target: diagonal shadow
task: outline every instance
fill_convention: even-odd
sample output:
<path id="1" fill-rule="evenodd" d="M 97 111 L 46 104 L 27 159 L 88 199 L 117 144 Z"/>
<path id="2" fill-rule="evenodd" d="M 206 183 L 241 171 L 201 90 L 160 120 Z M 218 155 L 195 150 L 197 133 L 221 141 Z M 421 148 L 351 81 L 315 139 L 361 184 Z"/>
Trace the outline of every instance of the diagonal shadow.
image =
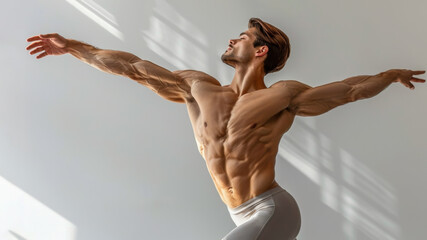
<path id="1" fill-rule="evenodd" d="M 49 239 L 49 236 L 55 236 L 64 240 L 75 240 L 77 229 L 75 225 L 57 213 L 52 210 L 30 195 L 0 176 L 0 235 L 6 234 L 13 237 L 21 240 L 22 239 L 27 239 L 20 234 L 24 233 L 27 237 L 31 236 L 34 239 Z"/>
<path id="2" fill-rule="evenodd" d="M 173 7 L 163 0 L 156 0 L 152 15 L 149 19 L 150 24 L 148 29 L 142 30 L 142 38 L 146 41 L 148 48 L 167 62 L 179 69 L 183 69 L 190 68 L 205 71 L 209 71 L 209 59 L 206 52 L 209 45 L 205 36 L 198 28 L 176 11 Z M 188 32 L 192 34 L 185 34 Z"/>
<path id="3" fill-rule="evenodd" d="M 9 233 L 14 236 L 17 240 L 28 240 L 17 233 L 11 230 L 9 230 Z"/>
<path id="4" fill-rule="evenodd" d="M 102 27 L 107 31 L 122 41 L 124 41 L 124 34 L 119 30 L 117 22 L 113 14 L 112 14 L 104 8 L 92 0 L 65 0 L 70 4 L 93 21 Z"/>
<path id="5" fill-rule="evenodd" d="M 314 127 L 310 126 L 303 121 L 295 121 L 292 131 L 299 135 L 291 134 L 292 140 L 287 137 L 283 138 L 279 146 L 278 157 L 283 159 L 315 184 L 320 191 L 319 200 L 330 209 L 342 216 L 342 232 L 347 239 L 386 239 L 395 240 L 400 239 L 401 229 L 397 221 L 398 217 L 398 200 L 394 189 L 365 165 L 322 133 L 315 131 Z"/>

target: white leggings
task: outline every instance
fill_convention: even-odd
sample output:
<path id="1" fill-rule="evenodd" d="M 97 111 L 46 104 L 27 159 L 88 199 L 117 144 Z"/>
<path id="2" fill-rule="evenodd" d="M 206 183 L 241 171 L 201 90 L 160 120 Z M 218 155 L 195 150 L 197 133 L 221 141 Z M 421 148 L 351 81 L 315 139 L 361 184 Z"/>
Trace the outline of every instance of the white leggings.
<path id="1" fill-rule="evenodd" d="M 259 195 L 249 200 L 235 208 L 228 208 L 230 215 L 237 227 L 236 227 L 221 240 L 294 240 L 299 232 L 301 225 L 301 217 L 299 208 L 294 198 L 285 190 L 279 186 Z"/>

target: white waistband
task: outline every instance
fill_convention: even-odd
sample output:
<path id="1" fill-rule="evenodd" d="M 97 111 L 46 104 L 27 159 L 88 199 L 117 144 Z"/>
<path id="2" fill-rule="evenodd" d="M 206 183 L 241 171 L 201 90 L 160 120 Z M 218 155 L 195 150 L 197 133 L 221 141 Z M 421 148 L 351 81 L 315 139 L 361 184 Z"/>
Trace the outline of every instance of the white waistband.
<path id="1" fill-rule="evenodd" d="M 285 191 L 284 189 L 279 186 L 276 187 L 265 192 L 249 200 L 234 208 L 231 208 L 227 207 L 230 213 L 233 214 L 237 214 L 240 212 L 244 211 L 248 208 L 252 207 L 265 199 L 270 197 L 274 194 L 278 192 Z"/>

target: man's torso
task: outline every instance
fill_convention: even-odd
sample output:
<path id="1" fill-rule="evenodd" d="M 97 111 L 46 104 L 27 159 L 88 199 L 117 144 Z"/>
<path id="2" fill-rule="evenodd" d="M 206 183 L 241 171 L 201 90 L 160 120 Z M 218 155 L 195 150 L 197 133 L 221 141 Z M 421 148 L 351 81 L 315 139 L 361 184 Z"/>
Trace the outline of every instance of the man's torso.
<path id="1" fill-rule="evenodd" d="M 295 115 L 286 108 L 290 102 L 292 93 L 285 86 L 287 82 L 278 82 L 269 88 L 257 90 L 240 96 L 228 86 L 221 86 L 217 80 L 206 74 L 199 72 L 188 73 L 184 71 L 178 74 L 191 84 L 191 93 L 186 100 L 188 111 L 195 137 L 200 153 L 203 157 L 219 194 L 226 205 L 233 208 L 254 197 L 278 185 L 275 181 L 274 165 L 279 143 L 282 136 L 291 126 Z"/>

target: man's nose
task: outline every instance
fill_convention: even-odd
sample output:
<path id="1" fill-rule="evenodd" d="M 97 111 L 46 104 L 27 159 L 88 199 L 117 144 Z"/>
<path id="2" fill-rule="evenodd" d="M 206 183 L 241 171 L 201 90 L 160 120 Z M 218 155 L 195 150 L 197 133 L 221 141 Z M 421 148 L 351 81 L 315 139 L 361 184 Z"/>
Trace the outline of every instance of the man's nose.
<path id="1" fill-rule="evenodd" d="M 236 39 L 230 39 L 229 42 L 230 45 L 234 45 L 236 41 L 234 40 Z"/>

